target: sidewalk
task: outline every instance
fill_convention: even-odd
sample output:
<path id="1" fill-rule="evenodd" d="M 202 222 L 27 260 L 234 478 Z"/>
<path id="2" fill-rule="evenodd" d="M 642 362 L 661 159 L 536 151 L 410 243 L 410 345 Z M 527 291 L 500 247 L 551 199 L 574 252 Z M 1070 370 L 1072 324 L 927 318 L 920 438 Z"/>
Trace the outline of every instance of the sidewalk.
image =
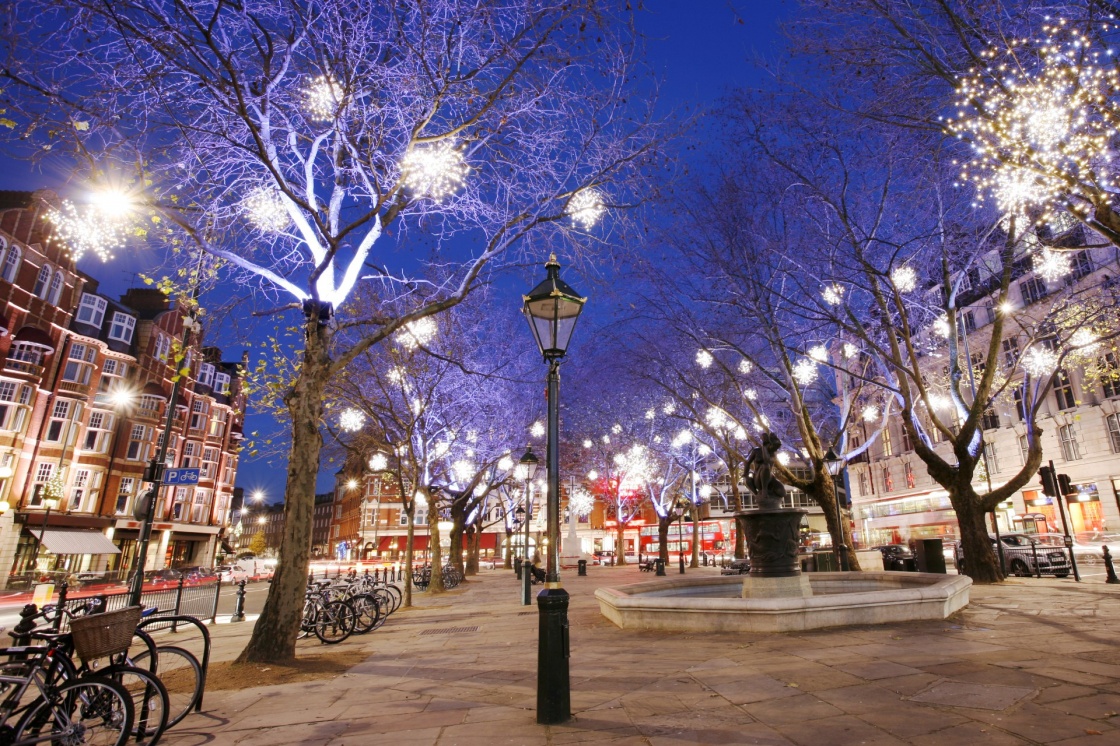
<path id="1" fill-rule="evenodd" d="M 635 568 L 591 567 L 587 578 L 564 575 L 570 593 L 572 721 L 548 728 L 535 723 L 537 609 L 519 605 L 518 586 L 511 571 L 487 571 L 455 591 L 432 598 L 418 593 L 418 608 L 394 615 L 382 629 L 329 649 L 309 641 L 299 645 L 309 653 L 352 649 L 355 667 L 336 679 L 208 694 L 205 714 L 193 715 L 163 738 L 168 746 L 203 744 L 283 744 L 512 745 L 597 743 L 614 745 L 739 744 L 1050 744 L 1106 746 L 1120 742 L 1120 587 L 1052 580 L 1013 579 L 998 587 L 974 587 L 970 606 L 953 620 L 874 627 L 854 627 L 784 635 L 687 635 L 619 630 L 599 615 L 594 588 L 649 580 Z M 246 624 L 215 626 L 215 659 L 236 657 L 251 627 Z M 711 567 L 688 572 L 710 574 Z"/>

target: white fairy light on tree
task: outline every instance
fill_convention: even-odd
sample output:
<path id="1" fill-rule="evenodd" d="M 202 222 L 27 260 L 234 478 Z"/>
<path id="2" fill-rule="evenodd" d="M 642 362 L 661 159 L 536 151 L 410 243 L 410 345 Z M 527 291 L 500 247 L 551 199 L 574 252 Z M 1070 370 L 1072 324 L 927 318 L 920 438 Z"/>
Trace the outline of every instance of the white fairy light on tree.
<path id="1" fill-rule="evenodd" d="M 583 442 L 583 448 L 588 449 L 592 448 L 593 444 L 593 442 L 589 439 L 585 439 Z"/>
<path id="2" fill-rule="evenodd" d="M 622 428 L 620 424 L 616 423 L 611 428 L 611 433 L 617 435 L 622 433 Z"/>
<path id="3" fill-rule="evenodd" d="M 1055 251 L 1043 247 L 1033 258 L 1033 264 L 1034 272 L 1048 282 L 1053 282 L 1071 274 L 1071 264 L 1067 252 Z"/>
<path id="4" fill-rule="evenodd" d="M 1120 75 L 1106 52 L 1096 47 L 1087 36 L 1062 22 L 1044 26 L 1042 38 L 1010 44 L 1006 49 L 982 52 L 987 62 L 962 77 L 956 91 L 957 117 L 947 123 L 948 131 L 971 142 L 974 156 L 961 167 L 961 179 L 977 185 L 979 202 L 994 196 L 1001 212 L 1022 215 L 1032 208 L 1041 212 L 1040 220 L 1047 220 L 1049 212 L 1065 210 L 1069 195 L 1079 199 L 1075 209 L 1086 211 L 1096 196 L 1116 188 L 1109 170 L 1118 111 L 1114 94 L 1120 84 Z"/>
<path id="5" fill-rule="evenodd" d="M 64 200 L 59 209 L 48 209 L 45 216 L 52 225 L 54 237 L 62 241 L 70 256 L 77 262 L 87 253 L 92 253 L 104 262 L 113 259 L 113 251 L 123 246 L 127 236 L 127 221 L 124 214 L 115 210 L 107 210 L 95 205 L 87 205 L 84 210 L 79 210 L 70 200 Z"/>
<path id="6" fill-rule="evenodd" d="M 656 416 L 656 412 L 653 408 L 646 410 L 645 417 L 646 420 L 654 420 Z"/>
<path id="7" fill-rule="evenodd" d="M 400 334 L 399 340 L 403 347 L 412 349 L 429 344 L 436 335 L 437 331 L 437 324 L 430 316 L 415 320 L 405 325 Z"/>
<path id="8" fill-rule="evenodd" d="M 578 485 L 569 495 L 568 500 L 568 508 L 571 513 L 577 516 L 582 517 L 589 515 L 594 505 L 594 497 L 588 490 Z"/>
<path id="9" fill-rule="evenodd" d="M 341 413 L 339 417 L 339 425 L 342 430 L 349 432 L 355 432 L 361 429 L 365 421 L 365 416 L 361 411 L 355 408 L 348 408 Z"/>
<path id="10" fill-rule="evenodd" d="M 545 428 L 544 423 L 540 421 L 535 421 L 532 425 L 530 429 L 530 433 L 532 437 L 538 438 L 544 436 L 545 432 Z"/>
<path id="11" fill-rule="evenodd" d="M 894 269 L 891 274 L 891 281 L 899 292 L 906 293 L 913 291 L 917 286 L 917 273 L 911 266 L 904 265 Z"/>
<path id="12" fill-rule="evenodd" d="M 818 375 L 817 365 L 812 359 L 801 359 L 793 366 L 793 376 L 797 383 L 803 386 L 811 384 L 817 379 Z"/>
<path id="13" fill-rule="evenodd" d="M 386 455 L 380 452 L 374 454 L 370 459 L 368 463 L 370 470 L 376 472 L 385 471 L 388 466 L 388 459 Z"/>
<path id="14" fill-rule="evenodd" d="M 701 349 L 697 351 L 695 358 L 696 363 L 702 368 L 707 368 L 711 366 L 714 359 L 709 351 Z"/>
<path id="15" fill-rule="evenodd" d="M 752 388 L 746 388 L 743 393 L 745 398 L 752 401 L 757 400 L 758 395 L 756 389 Z"/>
<path id="16" fill-rule="evenodd" d="M 707 444 L 701 443 L 697 448 L 697 452 L 700 456 L 705 457 L 709 455 L 713 451 Z"/>
<path id="17" fill-rule="evenodd" d="M 823 345 L 816 345 L 809 350 L 808 355 L 814 361 L 818 363 L 825 363 L 828 359 L 828 349 Z"/>
<path id="18" fill-rule="evenodd" d="M 457 191 L 463 184 L 469 169 L 459 149 L 451 141 L 443 141 L 432 144 L 417 146 L 407 153 L 401 163 L 402 179 L 404 183 L 412 192 L 439 201 Z"/>
<path id="19" fill-rule="evenodd" d="M 1036 378 L 1044 378 L 1050 375 L 1057 369 L 1059 356 L 1048 348 L 1037 345 L 1027 350 L 1020 362 L 1024 369 L 1032 376 Z"/>
<path id="20" fill-rule="evenodd" d="M 783 466 L 787 466 L 790 464 L 791 458 L 789 453 L 785 451 L 779 451 L 776 457 L 778 462 Z"/>
<path id="21" fill-rule="evenodd" d="M 331 76 L 321 75 L 312 79 L 303 90 L 304 100 L 304 107 L 309 116 L 315 121 L 326 122 L 333 120 L 343 96 L 343 92 L 341 87 Z"/>
<path id="22" fill-rule="evenodd" d="M 1098 337 L 1091 329 L 1085 328 L 1080 328 L 1071 335 L 1069 342 L 1071 347 L 1075 349 L 1081 355 L 1086 356 L 1094 354 L 1100 347 L 1100 343 Z"/>
<path id="23" fill-rule="evenodd" d="M 606 210 L 602 197 L 599 191 L 592 188 L 585 188 L 573 195 L 568 205 L 567 213 L 572 219 L 575 224 L 584 230 L 588 230 L 594 227 L 602 217 Z"/>
<path id="24" fill-rule="evenodd" d="M 948 397 L 937 393 L 930 393 L 928 399 L 930 408 L 937 410 L 941 410 L 947 408 L 951 402 Z"/>
<path id="25" fill-rule="evenodd" d="M 750 360 L 745 358 L 740 360 L 738 367 L 739 374 L 745 375 L 749 374 L 753 369 L 753 365 Z"/>
<path id="26" fill-rule="evenodd" d="M 587 478 L 593 482 L 598 480 L 599 476 L 598 472 L 594 469 L 587 472 Z"/>
<path id="27" fill-rule="evenodd" d="M 290 216 L 280 193 L 274 189 L 263 186 L 259 186 L 251 190 L 241 202 L 241 208 L 247 218 L 254 226 L 263 231 L 274 233 L 278 233 L 286 229 L 290 222 Z"/>
<path id="28" fill-rule="evenodd" d="M 934 332 L 940 336 L 948 338 L 950 331 L 950 326 L 947 317 L 943 315 L 934 320 L 933 327 Z"/>
<path id="29" fill-rule="evenodd" d="M 827 304 L 835 306 L 842 305 L 845 291 L 844 286 L 837 284 L 832 284 L 825 287 L 822 293 L 822 297 Z"/>
<path id="30" fill-rule="evenodd" d="M 456 479 L 461 483 L 469 482 L 474 475 L 476 466 L 473 463 L 464 459 L 455 462 L 452 466 L 452 471 Z"/>
<path id="31" fill-rule="evenodd" d="M 712 494 L 713 490 L 712 486 L 709 484 L 704 484 L 699 487 L 698 492 L 699 495 L 702 500 L 709 500 Z"/>
<path id="32" fill-rule="evenodd" d="M 848 342 L 843 344 L 843 354 L 845 358 L 851 358 L 857 355 L 860 349 L 853 343 Z"/>
<path id="33" fill-rule="evenodd" d="M 866 422 L 874 422 L 879 416 L 879 409 L 873 405 L 867 405 L 862 412 L 862 419 Z"/>

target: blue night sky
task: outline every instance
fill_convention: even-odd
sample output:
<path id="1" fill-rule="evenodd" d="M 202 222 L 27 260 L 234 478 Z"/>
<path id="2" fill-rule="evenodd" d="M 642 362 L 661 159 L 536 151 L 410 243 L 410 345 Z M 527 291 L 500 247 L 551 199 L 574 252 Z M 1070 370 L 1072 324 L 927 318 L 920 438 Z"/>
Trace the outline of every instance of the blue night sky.
<path id="1" fill-rule="evenodd" d="M 650 0 L 638 17 L 638 28 L 647 37 L 647 60 L 662 82 L 661 95 L 662 113 L 690 114 L 718 105 L 720 97 L 730 88 L 759 86 L 764 75 L 755 64 L 760 57 L 773 58 L 780 53 L 779 21 L 793 6 L 780 0 L 691 0 Z M 0 189 L 31 190 L 47 187 L 66 194 L 71 175 L 65 165 L 47 161 L 34 165 L 0 155 Z M 81 263 L 83 269 L 101 281 L 101 290 L 113 296 L 136 283 L 136 271 L 162 275 L 157 252 L 118 258 L 107 266 L 89 257 Z M 244 455 L 237 482 L 248 491 L 262 488 L 271 502 L 282 497 L 285 477 L 282 458 L 254 458 Z M 227 360 L 239 359 L 245 341 L 227 328 L 216 340 L 212 331 L 207 341 L 222 346 Z M 250 413 L 245 431 L 275 432 L 278 426 L 270 417 Z M 699 147 L 683 149 L 685 159 L 696 159 L 697 165 L 709 155 Z M 319 489 L 330 489 L 332 465 L 324 464 Z M 692 135 L 694 142 L 702 142 L 704 138 Z"/>

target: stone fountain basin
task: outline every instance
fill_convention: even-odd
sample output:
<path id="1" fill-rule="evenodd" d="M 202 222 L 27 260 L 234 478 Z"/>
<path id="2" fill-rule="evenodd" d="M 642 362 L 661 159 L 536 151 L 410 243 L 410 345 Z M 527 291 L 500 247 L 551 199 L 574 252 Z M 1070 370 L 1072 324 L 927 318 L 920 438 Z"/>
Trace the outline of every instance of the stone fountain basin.
<path id="1" fill-rule="evenodd" d="M 600 587 L 595 594 L 602 614 L 620 628 L 689 632 L 791 632 L 830 627 L 944 619 L 968 604 L 972 580 L 966 576 L 902 572 L 807 573 L 813 595 L 806 598 L 741 598 L 744 576 L 692 577 L 663 579 L 614 588 Z"/>

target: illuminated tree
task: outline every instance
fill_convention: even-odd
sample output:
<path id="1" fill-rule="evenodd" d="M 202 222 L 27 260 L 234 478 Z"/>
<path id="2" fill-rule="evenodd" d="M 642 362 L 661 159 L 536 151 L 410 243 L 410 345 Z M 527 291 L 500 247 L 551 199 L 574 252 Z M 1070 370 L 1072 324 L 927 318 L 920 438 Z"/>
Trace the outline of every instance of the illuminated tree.
<path id="1" fill-rule="evenodd" d="M 324 391 L 357 357 L 414 323 L 464 301 L 497 263 L 519 258 L 517 249 L 530 237 L 535 257 L 554 250 L 569 254 L 595 243 L 589 225 L 623 226 L 617 206 L 638 204 L 646 190 L 634 180 L 656 150 L 656 134 L 627 22 L 594 3 L 457 2 L 393 3 L 374 0 L 297 0 L 289 3 L 128 0 L 98 4 L 82 0 L 17 0 L 10 9 L 3 70 L 15 135 L 37 154 L 73 155 L 87 163 L 89 176 L 130 186 L 137 232 L 189 253 L 201 252 L 220 261 L 230 281 L 251 284 L 299 329 L 291 379 L 278 385 L 274 398 L 291 423 L 281 563 L 242 661 L 281 661 L 293 658 L 310 552 L 315 478 L 319 468 Z"/>

